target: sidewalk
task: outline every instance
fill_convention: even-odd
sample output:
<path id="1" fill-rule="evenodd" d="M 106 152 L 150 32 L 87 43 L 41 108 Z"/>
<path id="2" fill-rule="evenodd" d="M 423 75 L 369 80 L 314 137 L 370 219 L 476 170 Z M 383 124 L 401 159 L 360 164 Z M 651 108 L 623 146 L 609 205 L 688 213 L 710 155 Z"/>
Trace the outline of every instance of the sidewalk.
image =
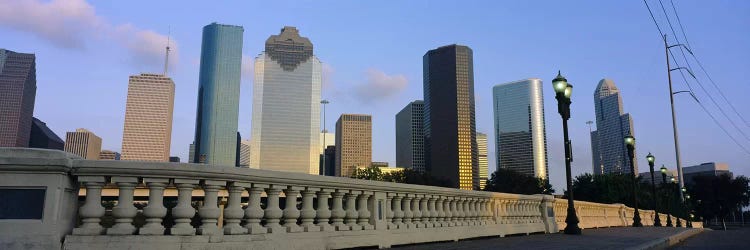
<path id="1" fill-rule="evenodd" d="M 679 244 L 671 249 L 736 249 L 747 249 L 750 244 L 747 239 L 750 239 L 750 227 L 738 228 L 736 226 L 725 231 L 721 230 L 708 230 Z"/>
<path id="2" fill-rule="evenodd" d="M 698 230 L 696 229 L 679 228 L 649 227 L 636 228 L 630 227 L 616 227 L 614 228 L 590 229 L 583 230 L 583 235 L 566 235 L 561 233 L 555 234 L 538 234 L 526 236 L 509 236 L 502 238 L 489 238 L 477 239 L 455 242 L 424 244 L 396 247 L 393 249 L 406 250 L 425 250 L 448 249 L 458 250 L 461 249 L 521 249 L 525 250 L 538 249 L 638 249 L 657 240 L 679 234 L 689 230 Z"/>

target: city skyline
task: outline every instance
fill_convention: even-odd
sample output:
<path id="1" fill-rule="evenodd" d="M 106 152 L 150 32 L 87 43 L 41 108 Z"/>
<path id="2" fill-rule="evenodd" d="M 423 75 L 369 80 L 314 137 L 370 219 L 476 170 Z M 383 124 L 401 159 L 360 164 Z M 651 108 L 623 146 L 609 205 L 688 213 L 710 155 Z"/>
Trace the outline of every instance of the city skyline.
<path id="1" fill-rule="evenodd" d="M 625 84 L 626 109 L 636 117 L 637 147 L 642 154 L 649 150 L 657 156 L 658 162 L 674 168 L 666 84 L 662 44 L 643 6 L 630 3 L 600 3 L 580 9 L 581 5 L 550 3 L 539 9 L 541 14 L 564 10 L 581 15 L 554 24 L 538 20 L 527 22 L 522 31 L 503 24 L 494 27 L 482 26 L 480 21 L 512 19 L 531 6 L 521 3 L 511 3 L 498 10 L 507 17 L 492 18 L 475 6 L 458 6 L 462 13 L 472 10 L 478 13 L 455 26 L 423 25 L 437 20 L 420 14 L 421 20 L 408 15 L 421 3 L 408 3 L 392 14 L 406 26 L 399 28 L 391 22 L 363 30 L 346 29 L 344 25 L 359 25 L 361 20 L 342 25 L 324 18 L 326 3 L 320 3 L 322 13 L 290 20 L 265 14 L 255 17 L 237 14 L 240 8 L 218 16 L 215 9 L 190 18 L 174 16 L 181 26 L 172 28 L 177 53 L 171 63 L 175 81 L 181 83 L 176 93 L 175 128 L 173 135 L 174 154 L 186 158 L 194 127 L 196 67 L 196 30 L 219 16 L 224 16 L 226 22 L 249 25 L 258 20 L 270 20 L 244 36 L 250 40 L 261 41 L 284 25 L 297 25 L 316 38 L 319 54 L 325 55 L 329 82 L 324 84 L 324 94 L 331 99 L 329 122 L 334 121 L 338 113 L 353 112 L 374 113 L 374 158 L 394 161 L 392 117 L 406 101 L 421 98 L 421 55 L 425 50 L 458 41 L 475 49 L 477 80 L 477 126 L 484 131 L 491 131 L 491 99 L 485 94 L 493 84 L 526 76 L 538 77 L 548 82 L 559 67 L 576 87 L 573 97 L 571 131 L 574 147 L 573 174 L 591 171 L 587 126 L 583 123 L 594 118 L 594 110 L 588 92 L 605 75 Z M 10 28 L 3 23 L 0 30 L 9 39 L 1 46 L 15 51 L 35 53 L 45 69 L 39 71 L 39 100 L 35 112 L 57 133 L 79 127 L 90 127 L 105 138 L 105 148 L 117 150 L 120 143 L 125 90 L 115 86 L 125 76 L 141 71 L 156 71 L 161 68 L 165 41 L 157 39 L 158 54 L 153 65 L 141 64 L 134 66 L 129 62 L 130 54 L 115 46 L 107 46 L 107 53 L 98 45 L 87 42 L 85 49 L 69 49 L 57 46 L 54 40 Z M 740 60 L 746 53 L 726 54 L 719 51 L 741 49 L 748 39 L 747 34 L 728 34 L 714 27 L 721 25 L 736 27 L 744 20 L 730 14 L 720 17 L 712 24 L 697 22 L 705 13 L 703 4 L 681 3 L 679 9 L 692 18 L 683 18 L 689 33 L 708 35 L 690 38 L 692 43 L 718 84 L 727 92 L 727 97 L 738 107 L 747 106 L 747 101 L 738 96 L 749 88 L 731 79 L 746 79 L 746 73 L 738 69 L 747 68 L 747 62 Z M 723 161 L 738 166 L 747 159 L 687 95 L 675 96 L 680 134 L 692 134 L 691 138 L 682 138 L 683 165 L 709 161 Z M 401 80 L 400 75 L 407 79 L 406 87 L 395 88 L 398 92 L 365 104 L 359 102 L 359 93 L 347 89 L 350 82 L 355 89 L 361 86 L 376 86 L 380 79 Z M 553 185 L 561 187 L 561 149 L 559 119 L 548 119 L 548 135 L 550 139 L 550 172 Z M 405 39 L 403 44 L 382 44 L 364 43 L 378 53 L 354 50 L 354 43 L 339 41 L 343 34 L 375 41 L 386 30 Z M 113 10 L 123 11 L 134 8 L 120 3 L 93 3 L 97 14 L 116 24 L 135 20 L 135 16 L 114 15 Z M 252 79 L 244 74 L 240 110 L 240 129 L 244 136 L 249 129 L 249 85 Z M 523 44 L 505 40 L 500 46 L 487 44 L 494 39 L 490 33 L 524 35 L 543 34 L 544 38 Z M 134 26 L 167 33 L 167 25 L 155 16 L 135 21 Z M 92 91 L 108 92 L 107 97 L 88 96 L 66 101 L 54 95 L 69 96 L 85 85 Z M 747 10 L 747 3 L 717 3 L 709 6 L 712 10 L 729 13 Z M 562 42 L 558 39 L 566 33 L 596 37 L 595 42 Z M 498 56 L 513 59 L 514 63 L 498 67 L 489 61 Z M 547 109 L 555 111 L 550 86 L 545 86 Z M 64 64 L 68 59 L 90 65 L 83 71 Z M 604 25 L 589 22 L 597 17 L 623 20 Z M 715 48 L 720 43 L 715 37 L 728 37 L 738 42 Z M 530 61 L 518 54 L 547 55 L 543 60 Z M 255 42 L 247 41 L 245 50 L 254 53 L 261 50 Z M 684 83 L 673 73 L 676 88 L 685 89 Z M 636 159 L 645 165 L 643 154 Z M 408 27 L 425 27 L 418 32 Z M 716 148 L 706 148 L 705 145 L 722 145 Z M 387 2 L 375 10 L 388 8 Z M 261 8 L 280 8 L 263 4 Z M 252 66 L 244 67 L 245 72 L 252 71 Z M 115 100 L 112 105 L 100 100 Z M 351 58 L 358 51 L 357 57 L 366 60 Z M 402 100 L 391 105 L 391 100 Z"/>

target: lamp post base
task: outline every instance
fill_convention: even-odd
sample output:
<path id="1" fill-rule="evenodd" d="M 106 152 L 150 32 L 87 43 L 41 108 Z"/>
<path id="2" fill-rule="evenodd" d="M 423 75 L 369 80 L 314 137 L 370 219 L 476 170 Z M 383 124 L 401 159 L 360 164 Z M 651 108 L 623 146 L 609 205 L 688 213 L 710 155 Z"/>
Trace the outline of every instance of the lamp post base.
<path id="1" fill-rule="evenodd" d="M 573 207 L 568 207 L 567 212 L 566 222 L 566 226 L 564 229 L 564 233 L 567 234 L 575 235 L 579 235 L 583 234 L 581 229 L 578 225 L 579 222 L 575 211 Z"/>
<path id="2" fill-rule="evenodd" d="M 639 214 L 637 210 L 636 211 L 633 218 L 633 222 L 632 226 L 635 227 L 641 227 L 644 225 L 641 223 L 641 219 Z"/>

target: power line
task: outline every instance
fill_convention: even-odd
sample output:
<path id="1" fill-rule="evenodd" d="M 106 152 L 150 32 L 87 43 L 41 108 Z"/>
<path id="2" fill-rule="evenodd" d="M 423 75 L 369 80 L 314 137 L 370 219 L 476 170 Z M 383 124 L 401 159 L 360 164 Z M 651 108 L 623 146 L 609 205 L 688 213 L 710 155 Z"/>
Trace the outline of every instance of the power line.
<path id="1" fill-rule="evenodd" d="M 670 0 L 671 5 L 677 19 L 677 21 L 679 25 L 688 48 L 692 50 L 692 47 L 689 42 L 687 38 L 686 33 L 682 24 L 675 6 L 673 0 Z"/>

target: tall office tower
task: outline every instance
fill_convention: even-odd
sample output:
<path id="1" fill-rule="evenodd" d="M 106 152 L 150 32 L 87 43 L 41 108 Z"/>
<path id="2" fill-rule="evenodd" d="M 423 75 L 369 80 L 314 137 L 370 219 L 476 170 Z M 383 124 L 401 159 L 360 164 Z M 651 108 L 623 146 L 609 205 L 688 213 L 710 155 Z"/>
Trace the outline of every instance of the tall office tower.
<path id="1" fill-rule="evenodd" d="M 335 176 L 336 162 L 336 146 L 328 146 L 325 150 L 324 171 L 322 175 L 331 176 Z"/>
<path id="2" fill-rule="evenodd" d="M 320 148 L 320 111 L 321 89 L 321 63 L 313 52 L 313 45 L 308 38 L 300 36 L 299 31 L 294 27 L 285 26 L 278 35 L 272 35 L 266 40 L 265 51 L 256 57 L 253 99 L 252 126 L 251 168 L 257 168 L 282 171 L 315 174 L 319 174 Z"/>
<path id="3" fill-rule="evenodd" d="M 251 145 L 251 141 L 249 140 L 241 140 L 240 151 L 240 161 L 239 166 L 242 167 L 249 167 L 251 150 L 250 151 Z"/>
<path id="4" fill-rule="evenodd" d="M 632 117 L 627 113 L 623 113 L 623 105 L 619 90 L 615 85 L 613 81 L 609 79 L 602 79 L 599 83 L 594 93 L 595 108 L 596 114 L 596 124 L 597 130 L 592 132 L 592 144 L 598 149 L 593 151 L 599 153 L 592 155 L 593 167 L 593 173 L 597 174 L 618 173 L 631 173 L 629 156 L 624 141 L 625 135 L 634 135 Z M 637 160 L 634 164 L 635 175 L 638 172 Z"/>
<path id="5" fill-rule="evenodd" d="M 423 116 L 424 106 L 424 102 L 420 100 L 416 100 L 405 106 L 396 116 L 396 166 L 408 168 L 421 172 L 425 172 L 424 147 L 424 135 L 423 131 L 424 121 Z"/>
<path id="6" fill-rule="evenodd" d="M 203 28 L 197 109 L 196 114 L 196 125 L 194 141 L 195 151 L 193 162 L 216 165 L 235 166 L 237 158 L 237 133 L 239 109 L 239 101 L 243 30 L 242 26 L 237 26 L 212 23 Z"/>
<path id="7" fill-rule="evenodd" d="M 59 137 L 43 122 L 35 117 L 34 117 L 31 129 L 30 138 L 28 143 L 30 148 L 42 148 L 49 149 L 64 150 L 64 141 Z"/>
<path id="8" fill-rule="evenodd" d="M 372 159 L 372 119 L 370 115 L 354 114 L 342 114 L 336 123 L 336 157 L 335 176 L 350 177 L 357 167 L 366 167 L 370 166 Z"/>
<path id="9" fill-rule="evenodd" d="M 428 51 L 423 58 L 425 161 L 425 169 L 434 177 L 448 180 L 455 187 L 462 189 L 474 189 L 474 175 L 478 173 L 478 164 L 475 123 L 474 85 L 473 70 L 473 52 L 469 47 L 453 44 Z"/>
<path id="10" fill-rule="evenodd" d="M 334 133 L 330 133 L 326 130 L 324 129 L 320 134 L 320 138 L 319 143 L 320 141 L 320 153 L 319 170 L 318 174 L 321 175 L 326 175 L 325 172 L 326 165 L 325 164 L 327 155 L 325 153 L 326 148 L 329 146 L 334 146 L 335 144 L 335 135 Z"/>
<path id="11" fill-rule="evenodd" d="M 36 89 L 36 79 L 35 54 L 19 53 L 4 49 L 0 49 L 0 147 L 28 147 L 32 125 L 32 119 L 34 108 Z"/>
<path id="12" fill-rule="evenodd" d="M 195 144 L 193 143 L 192 142 L 189 146 L 189 152 L 188 163 L 194 163 L 195 157 L 194 158 L 195 152 Z"/>
<path id="13" fill-rule="evenodd" d="M 477 179 L 476 183 L 477 183 L 478 190 L 484 190 L 488 177 L 488 159 L 487 138 L 487 134 L 477 132 L 476 138 L 477 142 L 478 152 L 478 172 Z"/>
<path id="14" fill-rule="evenodd" d="M 94 133 L 82 128 L 78 128 L 75 132 L 66 132 L 66 139 L 64 147 L 64 151 L 72 153 L 77 155 L 85 159 L 94 160 L 98 160 L 101 151 L 102 139 L 96 135 Z"/>
<path id="15" fill-rule="evenodd" d="M 140 74 L 129 77 L 122 145 L 121 160 L 169 162 L 170 153 L 171 137 L 174 105 L 175 85 L 171 78 L 158 74 Z"/>
<path id="16" fill-rule="evenodd" d="M 548 179 L 547 146 L 544 113 L 543 90 L 542 80 L 534 78 L 495 85 L 493 89 L 494 118 L 497 167 L 513 170 L 520 173 L 539 178 Z"/>
<path id="17" fill-rule="evenodd" d="M 99 154 L 99 160 L 120 160 L 121 156 L 121 154 L 117 152 L 109 150 L 102 150 Z"/>

